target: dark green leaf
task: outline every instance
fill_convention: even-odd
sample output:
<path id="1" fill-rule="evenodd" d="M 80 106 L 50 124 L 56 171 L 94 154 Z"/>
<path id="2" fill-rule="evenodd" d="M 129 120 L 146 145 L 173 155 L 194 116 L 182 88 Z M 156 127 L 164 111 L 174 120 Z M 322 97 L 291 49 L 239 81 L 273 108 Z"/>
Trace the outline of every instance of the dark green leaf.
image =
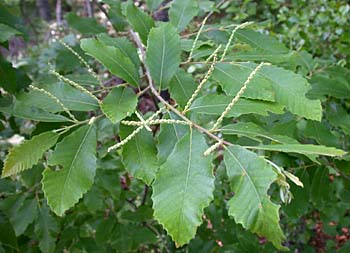
<path id="1" fill-rule="evenodd" d="M 237 117 L 244 114 L 249 114 L 253 113 L 263 115 L 268 115 L 268 111 L 269 112 L 280 114 L 284 113 L 283 106 L 277 103 L 256 100 L 244 99 L 240 99 L 227 114 L 226 117 Z M 217 95 L 212 94 L 210 95 L 206 95 L 195 100 L 191 107 L 190 106 L 190 111 L 197 113 L 203 114 L 214 115 L 221 115 L 224 110 L 234 97 L 233 96 Z"/>
<path id="2" fill-rule="evenodd" d="M 169 87 L 171 95 L 182 108 L 184 108 L 188 100 L 189 100 L 196 89 L 197 86 L 191 74 L 186 73 L 181 67 L 171 80 L 169 84 Z"/>
<path id="3" fill-rule="evenodd" d="M 42 180 L 43 190 L 50 207 L 57 215 L 62 216 L 64 212 L 78 202 L 81 197 L 89 190 L 93 183 L 96 169 L 96 130 L 93 124 L 82 127 L 67 136 L 58 144 L 49 160 L 49 165 L 54 166 L 63 166 L 58 172 L 48 168 L 43 173 L 43 178 Z"/>
<path id="4" fill-rule="evenodd" d="M 219 83 L 227 95 L 236 95 L 241 88 L 248 77 L 250 73 L 249 72 L 241 73 L 237 74 L 237 67 L 233 65 L 225 63 L 219 63 L 215 65 L 215 69 L 212 75 L 212 78 Z M 253 78 L 249 84 L 248 84 L 247 88 L 243 94 L 242 97 L 253 99 L 257 99 L 274 102 L 275 100 L 275 92 L 271 84 L 270 80 L 266 79 L 258 78 Z"/>
<path id="5" fill-rule="evenodd" d="M 148 35 L 152 27 L 154 27 L 154 22 L 152 18 L 141 10 L 141 9 L 136 7 L 133 2 L 134 1 L 129 1 L 126 6 L 126 15 L 125 15 L 128 21 L 131 25 L 134 30 L 138 33 L 144 45 L 146 45 L 147 41 Z"/>
<path id="6" fill-rule="evenodd" d="M 131 140 L 123 146 L 122 156 L 123 160 L 126 170 L 130 172 L 133 176 L 144 181 L 146 184 L 150 185 L 154 179 L 155 174 L 159 167 L 157 157 L 157 153 L 156 144 L 152 134 L 145 129 L 143 129 Z M 131 132 L 134 128 L 126 127 L 122 129 L 121 136 L 124 140 Z"/>
<path id="7" fill-rule="evenodd" d="M 178 70 L 181 62 L 180 53 L 180 38 L 176 29 L 176 28 L 169 23 L 162 23 L 156 28 L 152 28 L 148 39 L 146 57 L 146 64 L 150 71 L 152 77 L 159 90 L 166 89 L 170 81 Z"/>
<path id="8" fill-rule="evenodd" d="M 101 108 L 104 113 L 111 121 L 111 122 L 116 123 L 128 116 L 132 114 L 135 110 L 137 105 L 137 97 L 133 90 L 127 87 L 119 86 L 113 88 L 111 92 L 105 97 L 101 105 Z"/>
<path id="9" fill-rule="evenodd" d="M 170 9 L 169 10 L 169 15 L 170 23 L 171 23 L 177 28 L 179 32 L 183 31 L 190 22 L 197 14 L 199 10 L 198 5 L 198 0 L 194 0 L 190 1 L 186 0 L 174 0 L 171 5 Z"/>
<path id="10" fill-rule="evenodd" d="M 154 216 L 164 227 L 179 247 L 187 243 L 195 236 L 197 228 L 202 222 L 203 209 L 208 206 L 213 197 L 214 185 L 214 179 L 210 157 L 205 157 L 203 154 L 208 147 L 202 134 L 196 130 L 190 129 L 188 133 L 184 136 L 179 141 L 165 163 L 161 165 L 160 170 L 157 172 L 155 181 L 153 185 L 153 191 L 152 198 L 153 202 Z"/>
<path id="11" fill-rule="evenodd" d="M 93 18 L 80 17 L 78 16 L 73 12 L 66 14 L 66 18 L 70 27 L 74 28 L 75 29 L 79 32 L 84 35 L 94 35 L 96 34 L 105 32 L 106 30 L 103 26 L 99 25 L 95 19 Z"/>
<path id="12" fill-rule="evenodd" d="M 279 225 L 279 205 L 274 204 L 270 199 L 267 192 L 271 184 L 276 180 L 277 176 L 272 167 L 254 153 L 239 146 L 234 146 L 226 149 L 224 160 L 234 196 L 228 203 L 229 209 L 229 215 L 234 217 L 236 223 L 242 224 L 244 228 L 248 229 L 257 234 L 265 237 L 274 244 L 277 249 L 285 249 L 281 244 L 284 237 L 281 229 Z"/>
<path id="13" fill-rule="evenodd" d="M 111 72 L 113 74 L 123 79 L 131 84 L 135 86 L 139 86 L 140 79 L 138 71 L 130 58 L 126 57 L 119 49 L 111 46 L 107 46 L 95 39 L 81 39 L 81 45 L 82 49 L 86 51 L 87 53 L 95 58 L 108 68 Z"/>

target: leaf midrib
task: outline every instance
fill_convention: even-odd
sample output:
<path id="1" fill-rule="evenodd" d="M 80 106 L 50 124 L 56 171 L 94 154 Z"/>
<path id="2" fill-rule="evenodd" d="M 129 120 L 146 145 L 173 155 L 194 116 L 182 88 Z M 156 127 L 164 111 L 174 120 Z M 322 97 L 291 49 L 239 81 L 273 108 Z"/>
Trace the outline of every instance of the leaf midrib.
<path id="1" fill-rule="evenodd" d="M 68 179 L 70 176 L 72 169 L 73 165 L 79 154 L 91 130 L 93 126 L 93 124 L 91 124 L 88 129 L 82 141 L 79 146 L 71 163 L 70 163 L 67 176 L 66 175 L 65 179 L 60 196 L 60 209 L 63 210 L 64 210 L 63 204 L 62 200 L 63 194 L 65 191 L 65 189 Z"/>
<path id="2" fill-rule="evenodd" d="M 231 151 L 229 148 L 226 149 L 228 152 L 237 163 L 241 169 L 246 175 L 248 179 L 253 187 L 252 188 L 254 189 L 255 195 L 256 195 L 258 200 L 262 207 L 262 201 L 258 193 L 256 185 L 255 186 L 254 182 L 250 176 L 248 172 L 240 162 L 237 158 Z"/>

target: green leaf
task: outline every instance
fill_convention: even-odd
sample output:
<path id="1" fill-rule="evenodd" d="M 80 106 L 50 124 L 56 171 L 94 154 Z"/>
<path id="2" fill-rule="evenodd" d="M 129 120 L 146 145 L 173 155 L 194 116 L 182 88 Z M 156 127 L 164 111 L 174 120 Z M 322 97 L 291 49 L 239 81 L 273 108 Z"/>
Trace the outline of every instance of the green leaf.
<path id="1" fill-rule="evenodd" d="M 0 43 L 4 42 L 8 40 L 12 37 L 16 35 L 22 34 L 23 33 L 7 25 L 0 23 Z"/>
<path id="2" fill-rule="evenodd" d="M 71 27 L 75 29 L 80 33 L 84 35 L 94 35 L 100 33 L 106 32 L 106 30 L 104 27 L 97 23 L 97 22 L 94 18 L 80 17 L 78 16 L 73 12 L 66 14 L 66 19 L 70 27 Z"/>
<path id="3" fill-rule="evenodd" d="M 154 139 L 152 133 L 147 131 L 146 129 L 142 129 L 138 134 L 127 143 L 123 147 L 122 153 L 122 157 L 123 163 L 127 171 L 131 173 L 135 177 L 144 181 L 148 185 L 150 185 L 154 179 L 155 174 L 159 167 L 158 163 L 157 154 L 156 144 Z M 135 129 L 131 127 L 121 127 L 121 137 L 124 139 Z"/>
<path id="4" fill-rule="evenodd" d="M 275 247 L 279 249 L 285 249 L 281 244 L 284 237 L 281 229 L 279 225 L 279 205 L 272 203 L 267 192 L 271 184 L 275 181 L 277 176 L 272 167 L 254 153 L 239 146 L 227 147 L 224 156 L 224 160 L 234 196 L 228 203 L 230 216 L 234 217 L 236 223 L 242 224 L 244 228 L 248 229 L 253 232 L 265 237 L 272 242 Z"/>
<path id="5" fill-rule="evenodd" d="M 312 89 L 308 92 L 308 96 L 312 98 L 322 98 L 327 96 L 331 96 L 336 98 L 340 98 L 349 99 L 350 97 L 350 70 L 345 68 L 337 67 L 333 67 L 317 74 L 313 75 L 310 81 L 312 85 Z"/>
<path id="6" fill-rule="evenodd" d="M 159 90 L 167 88 L 170 81 L 178 70 L 181 62 L 180 53 L 180 37 L 177 32 L 176 28 L 169 23 L 162 23 L 156 28 L 152 28 L 148 40 L 146 56 L 146 64 L 150 71 L 152 78 L 159 89 Z"/>
<path id="7" fill-rule="evenodd" d="M 48 168 L 44 170 L 42 182 L 44 193 L 50 207 L 57 215 L 62 216 L 65 211 L 76 204 L 83 195 L 85 193 L 89 190 L 93 183 L 96 169 L 96 130 L 93 124 L 91 124 L 80 128 L 64 138 L 56 147 L 49 160 L 49 165 L 54 166 L 58 165 L 63 167 L 57 171 Z"/>
<path id="8" fill-rule="evenodd" d="M 123 79 L 134 86 L 138 86 L 140 79 L 138 71 L 130 58 L 126 57 L 119 49 L 111 46 L 107 46 L 95 39 L 81 39 L 81 45 L 82 49 L 95 58 L 100 62 L 108 69 L 109 69 L 111 73 Z"/>
<path id="9" fill-rule="evenodd" d="M 205 157 L 203 154 L 208 147 L 202 134 L 191 128 L 188 133 L 177 143 L 173 151 L 157 173 L 155 181 L 153 184 L 153 193 L 152 195 L 154 214 L 155 219 L 161 223 L 179 247 L 187 243 L 195 236 L 197 228 L 202 222 L 203 209 L 208 206 L 213 197 L 214 185 L 214 179 L 210 157 Z"/>
<path id="10" fill-rule="evenodd" d="M 12 64 L 1 57 L 0 58 L 0 75 L 1 77 L 0 82 L 0 86 L 10 93 L 15 93 L 17 89 L 16 88 L 17 84 L 16 83 L 16 74 L 15 70 L 12 66 Z"/>
<path id="11" fill-rule="evenodd" d="M 66 122 L 71 120 L 62 115 L 50 113 L 51 112 L 47 112 L 40 108 L 29 105 L 18 100 L 19 101 L 14 101 L 13 103 L 6 107 L 0 107 L 0 111 L 6 113 L 10 114 L 16 117 L 27 119 L 44 122 Z"/>
<path id="12" fill-rule="evenodd" d="M 149 10 L 152 11 L 156 10 L 159 6 L 164 0 L 146 0 L 146 4 Z"/>
<path id="13" fill-rule="evenodd" d="M 333 147 L 327 147 L 319 145 L 305 144 L 277 144 L 276 145 L 272 145 L 250 146 L 245 148 L 260 150 L 275 151 L 290 153 L 294 153 L 314 155 L 336 156 L 342 156 L 348 153 L 344 151 Z"/>
<path id="14" fill-rule="evenodd" d="M 13 213 L 10 219 L 16 234 L 16 236 L 22 235 L 30 224 L 33 223 L 37 215 L 37 203 L 36 199 L 25 199 L 15 213 Z"/>
<path id="15" fill-rule="evenodd" d="M 196 89 L 197 86 L 191 74 L 187 73 L 182 69 L 180 68 L 178 71 L 171 80 L 169 84 L 170 93 L 172 98 L 174 98 L 179 105 L 183 108 L 184 108 L 188 100 L 189 100 Z"/>
<path id="16" fill-rule="evenodd" d="M 284 53 L 288 53 L 289 49 L 284 46 L 286 45 L 284 45 L 274 38 L 252 30 L 248 29 L 240 29 L 235 32 L 235 37 L 242 42 L 246 43 L 252 47 L 253 48 L 272 53 L 280 53 L 278 54 Z"/>
<path id="17" fill-rule="evenodd" d="M 171 5 L 169 11 L 169 17 L 170 23 L 174 25 L 178 30 L 179 32 L 183 31 L 193 18 L 197 15 L 199 10 L 198 5 L 198 1 L 196 0 L 189 1 L 187 0 L 174 0 Z"/>
<path id="18" fill-rule="evenodd" d="M 223 89 L 227 95 L 235 96 L 244 84 L 248 77 L 250 73 L 246 72 L 238 74 L 236 71 L 237 67 L 233 65 L 225 63 L 219 63 L 215 65 L 215 68 L 212 75 L 213 79 L 218 82 Z M 257 99 L 274 102 L 275 100 L 275 92 L 269 80 L 260 78 L 259 79 L 254 77 L 248 85 L 242 96 L 243 97 L 253 99 Z"/>
<path id="19" fill-rule="evenodd" d="M 324 122 L 320 122 L 308 120 L 306 124 L 305 129 L 303 133 L 306 137 L 314 139 L 318 144 L 327 146 L 340 147 L 340 142 L 337 137 L 333 134 Z"/>
<path id="20" fill-rule="evenodd" d="M 275 98 L 277 103 L 285 106 L 288 110 L 297 115 L 310 119 L 320 121 L 322 116 L 322 108 L 319 100 L 310 100 L 304 96 L 311 87 L 305 78 L 288 70 L 274 66 L 263 66 L 254 77 L 255 81 L 260 83 L 265 82 L 270 82 L 275 92 Z M 248 77 L 251 72 L 255 69 L 257 65 L 252 63 L 234 63 L 232 69 L 237 77 L 242 75 Z"/>
<path id="21" fill-rule="evenodd" d="M 0 212 L 0 242 L 3 246 L 7 246 L 11 248 L 16 249 L 17 247 L 17 240 L 14 229 L 9 221 L 9 220 L 1 210 Z"/>
<path id="22" fill-rule="evenodd" d="M 43 155 L 45 151 L 46 151 L 51 147 L 56 144 L 59 135 L 53 132 L 49 131 L 33 137 L 31 140 L 27 140 L 18 146 L 14 147 L 10 150 L 4 163 L 4 166 L 2 172 L 2 178 L 13 175 L 19 172 L 29 169 L 38 162 Z"/>
<path id="23" fill-rule="evenodd" d="M 39 210 L 39 214 L 35 223 L 35 233 L 39 241 L 39 247 L 42 252 L 47 253 L 53 252 L 55 248 L 55 243 L 58 230 L 59 231 L 57 222 L 51 214 L 49 209 L 46 204 L 43 204 Z"/>
<path id="24" fill-rule="evenodd" d="M 148 35 L 152 27 L 154 27 L 154 23 L 153 18 L 148 15 L 141 10 L 141 9 L 136 7 L 132 1 L 129 1 L 126 6 L 126 10 L 125 15 L 128 21 L 131 25 L 134 30 L 138 33 L 144 45 L 146 45 L 147 41 Z"/>
<path id="25" fill-rule="evenodd" d="M 122 5 L 121 0 L 104 0 L 104 3 L 107 3 L 110 7 L 108 11 L 108 13 L 109 19 L 117 31 L 124 31 L 125 28 L 127 24 L 126 20 L 122 13 Z"/>
<path id="26" fill-rule="evenodd" d="M 133 90 L 127 87 L 119 86 L 113 88 L 111 92 L 105 97 L 101 104 L 101 108 L 103 112 L 111 121 L 111 122 L 116 123 L 128 116 L 132 114 L 135 110 L 137 105 L 137 97 Z"/>
<path id="27" fill-rule="evenodd" d="M 98 36 L 97 34 L 97 39 L 104 44 L 108 46 L 111 46 L 117 48 L 123 53 L 125 57 L 129 58 L 134 64 L 137 70 L 138 69 L 140 68 L 140 60 L 137 51 L 135 47 L 127 38 L 123 37 L 113 38 L 109 36 L 106 34 L 99 34 Z"/>
<path id="28" fill-rule="evenodd" d="M 298 141 L 294 139 L 287 136 L 279 135 L 271 133 L 271 132 L 264 129 L 258 125 L 251 122 L 237 122 L 239 123 L 227 125 L 218 130 L 225 135 L 235 135 L 244 136 L 250 138 L 259 142 L 262 142 L 263 139 L 267 139 L 273 142 L 281 143 L 281 144 L 285 143 L 287 144 L 298 143 Z"/>
<path id="29" fill-rule="evenodd" d="M 159 134 L 157 140 L 158 138 L 158 143 L 157 147 L 158 151 L 158 157 L 159 163 L 160 165 L 164 163 L 167 159 L 174 149 L 175 146 L 180 140 L 188 131 L 188 126 L 175 124 L 161 124 Z M 180 119 L 177 115 L 171 112 L 169 112 L 167 117 L 163 117 L 166 118 L 178 120 Z"/>
<path id="30" fill-rule="evenodd" d="M 90 74 L 85 74 L 73 73 L 71 74 L 65 75 L 65 77 L 77 83 L 82 86 L 97 86 L 99 85 L 99 81 L 94 77 Z"/>
<path id="31" fill-rule="evenodd" d="M 91 111 L 99 109 L 99 106 L 97 101 L 87 94 L 67 84 L 60 82 L 56 83 L 48 84 L 39 86 L 39 87 L 49 92 L 60 100 L 64 106 L 70 110 L 75 111 Z M 39 91 L 32 90 L 29 92 L 23 92 L 17 95 L 16 99 L 22 103 L 27 105 L 36 107 L 42 109 L 47 112 L 60 112 L 64 111 L 60 105 L 53 99 L 47 95 Z"/>
<path id="32" fill-rule="evenodd" d="M 253 113 L 267 116 L 269 112 L 280 114 L 284 112 L 282 105 L 276 103 L 264 101 L 245 99 L 241 98 L 233 107 L 228 113 L 225 117 L 237 117 L 244 114 L 249 114 Z M 206 95 L 195 100 L 189 110 L 196 113 L 212 115 L 221 115 L 224 110 L 234 97 L 232 96 L 218 95 L 212 94 L 210 95 Z"/>

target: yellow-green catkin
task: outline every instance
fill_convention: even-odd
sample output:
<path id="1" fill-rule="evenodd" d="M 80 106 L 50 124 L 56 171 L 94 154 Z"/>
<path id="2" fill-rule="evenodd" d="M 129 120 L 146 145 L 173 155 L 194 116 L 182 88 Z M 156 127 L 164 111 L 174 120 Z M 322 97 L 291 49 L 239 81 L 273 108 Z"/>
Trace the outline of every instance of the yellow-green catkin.
<path id="1" fill-rule="evenodd" d="M 263 65 L 267 65 L 267 63 L 262 62 L 252 71 L 246 80 L 241 88 L 236 95 L 228 105 L 218 119 L 212 128 L 211 131 L 214 131 L 222 122 L 224 118 L 227 114 L 237 102 L 243 94 L 246 89 L 248 85 Z"/>
<path id="2" fill-rule="evenodd" d="M 33 90 L 40 92 L 48 96 L 49 97 L 59 105 L 69 116 L 74 122 L 78 122 L 78 121 L 75 117 L 69 110 L 56 96 L 49 92 L 44 89 L 36 87 L 37 86 L 30 85 L 29 87 Z"/>

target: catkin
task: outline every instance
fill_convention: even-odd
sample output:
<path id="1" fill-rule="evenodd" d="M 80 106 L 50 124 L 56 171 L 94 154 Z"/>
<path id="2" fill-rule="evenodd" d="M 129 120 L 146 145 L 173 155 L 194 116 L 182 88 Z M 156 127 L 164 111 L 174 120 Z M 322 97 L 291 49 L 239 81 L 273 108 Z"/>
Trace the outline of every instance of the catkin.
<path id="1" fill-rule="evenodd" d="M 202 25 L 201 23 L 200 29 L 199 29 L 191 48 L 189 56 L 186 62 L 190 62 L 197 43 L 200 35 L 206 23 L 208 18 L 209 18 L 209 15 L 207 15 L 203 20 Z"/>
<path id="2" fill-rule="evenodd" d="M 51 70 L 51 73 L 55 75 L 59 80 L 63 81 L 72 86 L 85 93 L 95 100 L 100 104 L 100 100 L 89 91 L 85 88 L 73 81 L 61 75 L 57 72 L 55 70 Z"/>
<path id="3" fill-rule="evenodd" d="M 164 109 L 165 108 L 161 108 L 156 112 L 148 119 L 143 122 L 140 123 L 143 123 L 128 136 L 125 139 L 118 143 L 114 145 L 109 147 L 107 151 L 109 152 L 120 147 L 124 145 L 132 139 L 138 133 L 143 129 L 145 125 L 146 125 L 162 112 Z"/>
<path id="4" fill-rule="evenodd" d="M 133 121 L 121 121 L 122 124 L 132 126 L 142 126 L 146 124 L 149 125 L 166 124 L 175 124 L 184 125 L 188 125 L 192 124 L 186 121 L 181 120 L 165 119 L 155 119 L 157 120 L 152 120 L 147 122 Z"/>
<path id="5" fill-rule="evenodd" d="M 227 53 L 228 49 L 232 42 L 234 36 L 237 31 L 238 30 L 243 28 L 253 23 L 254 22 L 246 22 L 236 26 L 231 33 L 230 37 L 229 38 L 228 42 L 225 47 L 223 54 L 220 60 L 220 62 L 223 61 Z"/>
<path id="6" fill-rule="evenodd" d="M 36 87 L 37 86 L 29 85 L 30 88 L 34 90 L 42 93 L 48 96 L 49 97 L 59 105 L 69 116 L 74 122 L 78 122 L 78 121 L 75 117 L 69 110 L 56 96 L 49 92 L 44 89 Z"/>
<path id="7" fill-rule="evenodd" d="M 221 141 L 217 142 L 215 144 L 211 146 L 204 152 L 204 156 L 208 156 L 209 155 L 224 143 Z"/>
<path id="8" fill-rule="evenodd" d="M 224 111 L 220 116 L 212 128 L 211 131 L 213 131 L 220 125 L 224 118 L 227 114 L 237 102 L 243 94 L 246 89 L 248 85 L 256 74 L 261 68 L 264 65 L 266 65 L 266 63 L 262 62 L 252 71 L 246 80 L 241 88 L 236 95 L 228 105 Z"/>
<path id="9" fill-rule="evenodd" d="M 214 71 L 215 65 L 217 62 L 217 53 L 221 46 L 221 45 L 213 52 L 215 53 L 213 57 L 214 57 L 212 64 L 210 66 L 208 71 L 197 87 L 195 91 L 190 98 L 184 108 L 183 112 L 186 113 L 194 100 L 198 95 L 202 87 L 207 81 L 210 77 L 213 71 Z"/>
<path id="10" fill-rule="evenodd" d="M 87 68 L 89 73 L 99 82 L 100 86 L 104 87 L 104 86 L 99 76 L 94 72 L 92 68 L 77 52 L 62 40 L 59 40 L 60 44 L 61 44 L 68 50 L 77 57 L 80 62 Z"/>

